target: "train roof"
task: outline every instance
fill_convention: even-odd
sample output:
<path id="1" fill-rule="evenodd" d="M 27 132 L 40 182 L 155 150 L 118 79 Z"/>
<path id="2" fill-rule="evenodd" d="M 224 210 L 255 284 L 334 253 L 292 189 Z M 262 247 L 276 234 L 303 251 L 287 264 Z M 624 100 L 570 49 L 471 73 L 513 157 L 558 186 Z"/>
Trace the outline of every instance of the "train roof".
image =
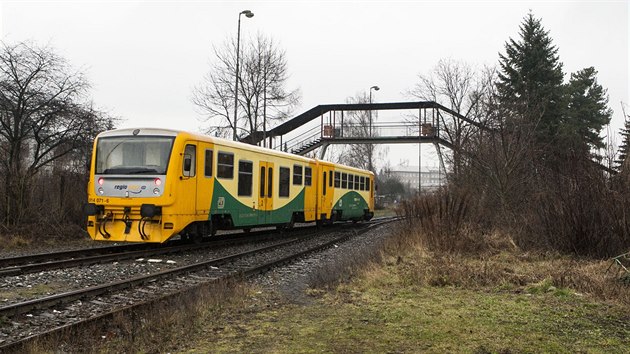
<path id="1" fill-rule="evenodd" d="M 194 139 L 211 142 L 220 145 L 236 148 L 240 148 L 293 159 L 305 162 L 311 162 L 320 161 L 343 167 L 345 169 L 358 172 L 367 172 L 371 174 L 371 172 L 353 167 L 334 163 L 328 161 L 315 159 L 285 152 L 248 144 L 202 134 L 189 132 L 181 130 L 160 128 L 124 128 L 106 131 L 98 134 L 97 138 L 106 137 L 134 135 L 143 136 L 171 136 L 175 137 L 184 134 Z"/>

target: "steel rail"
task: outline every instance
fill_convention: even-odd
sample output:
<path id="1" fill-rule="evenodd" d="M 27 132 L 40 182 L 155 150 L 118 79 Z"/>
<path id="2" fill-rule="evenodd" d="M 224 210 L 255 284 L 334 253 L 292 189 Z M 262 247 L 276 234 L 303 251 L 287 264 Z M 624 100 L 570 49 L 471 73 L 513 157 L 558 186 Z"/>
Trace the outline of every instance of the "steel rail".
<path id="1" fill-rule="evenodd" d="M 186 244 L 186 242 L 179 240 L 173 240 L 162 244 L 156 243 L 140 243 L 126 244 L 115 246 L 95 247 L 48 253 L 41 253 L 4 258 L 0 258 L 0 268 L 4 268 L 14 266 L 38 262 L 45 262 L 64 259 L 111 253 L 132 251 L 148 249 L 157 249 L 170 246 Z M 246 238 L 264 234 L 270 231 L 261 230 L 248 233 L 233 233 L 214 236 L 210 238 L 208 242 L 219 242 L 225 240 L 238 238 L 242 237 Z"/>
<path id="2" fill-rule="evenodd" d="M 71 258 L 79 256 L 102 254 L 124 251 L 125 250 L 137 250 L 154 246 L 155 248 L 155 244 L 128 244 L 128 245 L 96 247 L 49 253 L 41 253 L 4 258 L 0 258 L 0 267 L 4 268 L 6 267 L 37 262 Z"/>
<path id="3" fill-rule="evenodd" d="M 227 235 L 197 244 L 190 244 L 178 241 L 166 245 L 138 244 L 98 248 L 96 252 L 94 248 L 46 254 L 39 254 L 0 259 L 0 276 L 11 276 L 27 274 L 35 272 L 51 270 L 123 260 L 139 257 L 143 257 L 166 254 L 213 247 L 231 245 L 254 241 L 263 241 L 277 238 L 277 235 L 271 235 L 269 230 L 261 230 L 256 232 Z M 294 230 L 284 230 L 283 235 L 290 235 Z M 20 265 L 6 266 L 6 264 L 16 264 Z M 302 227 L 307 228 L 314 226 Z"/>

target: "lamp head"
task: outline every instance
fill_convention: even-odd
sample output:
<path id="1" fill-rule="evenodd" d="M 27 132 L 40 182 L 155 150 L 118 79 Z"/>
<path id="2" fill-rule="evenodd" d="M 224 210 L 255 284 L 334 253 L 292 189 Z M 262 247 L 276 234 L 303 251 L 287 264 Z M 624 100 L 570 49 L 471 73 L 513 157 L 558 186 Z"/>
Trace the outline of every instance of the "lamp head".
<path id="1" fill-rule="evenodd" d="M 254 13 L 249 10 L 245 10 L 240 13 L 240 14 L 244 14 L 247 18 L 250 18 L 254 16 Z"/>
<path id="2" fill-rule="evenodd" d="M 373 90 L 377 91 L 381 89 L 377 86 L 373 86 L 369 89 L 375 89 Z"/>

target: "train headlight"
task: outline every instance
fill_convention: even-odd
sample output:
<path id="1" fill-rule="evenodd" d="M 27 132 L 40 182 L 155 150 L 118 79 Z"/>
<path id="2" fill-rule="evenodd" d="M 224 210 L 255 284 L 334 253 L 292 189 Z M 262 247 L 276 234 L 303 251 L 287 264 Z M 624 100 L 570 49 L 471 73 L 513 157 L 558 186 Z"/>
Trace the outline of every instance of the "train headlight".
<path id="1" fill-rule="evenodd" d="M 158 188 L 154 188 L 153 190 L 153 194 L 158 195 L 160 193 L 160 189 Z"/>
<path id="2" fill-rule="evenodd" d="M 99 185 L 103 186 L 102 185 L 104 184 L 104 178 L 102 177 L 100 177 L 97 181 Z"/>
<path id="3" fill-rule="evenodd" d="M 155 177 L 154 182 L 156 186 L 160 186 L 162 183 L 161 179 L 160 178 L 156 178 Z"/>
<path id="4" fill-rule="evenodd" d="M 101 187 L 98 188 L 98 193 L 102 195 L 104 194 L 104 189 Z"/>

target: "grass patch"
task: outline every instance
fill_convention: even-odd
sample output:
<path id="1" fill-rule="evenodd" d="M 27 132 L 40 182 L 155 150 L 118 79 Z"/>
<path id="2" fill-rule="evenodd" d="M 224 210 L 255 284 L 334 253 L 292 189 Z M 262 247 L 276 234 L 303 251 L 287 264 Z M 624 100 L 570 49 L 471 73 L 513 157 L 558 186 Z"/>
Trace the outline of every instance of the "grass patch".
<path id="1" fill-rule="evenodd" d="M 303 352 L 485 352 L 622 352 L 630 346 L 630 326 L 621 309 L 601 303 L 595 303 L 576 295 L 559 296 L 555 293 L 545 292 L 540 294 L 495 292 L 465 289 L 451 286 L 442 287 L 420 286 L 407 282 L 395 265 L 388 269 L 374 269 L 352 283 L 341 285 L 332 293 L 311 292 L 318 299 L 309 306 L 287 305 L 268 308 L 222 324 L 219 331 L 206 331 L 207 337 L 187 352 L 280 352 L 284 353 Z"/>
<path id="2" fill-rule="evenodd" d="M 38 284 L 31 286 L 26 286 L 18 288 L 14 290 L 8 291 L 0 291 L 0 301 L 6 299 L 10 300 L 19 299 L 30 298 L 36 296 L 40 296 L 49 295 L 53 293 L 58 289 L 63 289 L 68 287 L 61 284 L 51 283 L 49 284 Z"/>
<path id="3" fill-rule="evenodd" d="M 378 261 L 363 265 L 352 280 L 334 286 L 329 290 L 314 288 L 306 292 L 314 300 L 307 304 L 278 303 L 272 294 L 259 294 L 243 302 L 247 310 L 239 309 L 227 320 L 215 319 L 213 325 L 204 329 L 204 337 L 184 352 L 192 353 L 275 352 L 281 353 L 306 352 L 436 352 L 506 353 L 519 352 L 592 352 L 596 353 L 627 352 L 630 347 L 630 315 L 628 311 L 628 288 L 604 276 L 607 262 L 574 259 L 553 254 L 526 254 L 512 248 L 478 254 L 435 254 L 413 242 L 393 238 L 385 248 L 386 252 Z M 407 245 L 404 250 L 398 247 L 401 243 Z"/>
<path id="4" fill-rule="evenodd" d="M 4 228 L 0 229 L 0 251 L 27 251 L 31 252 L 48 251 L 50 247 L 66 247 L 71 246 L 84 247 L 95 242 L 90 239 L 86 231 L 73 224 L 56 224 L 53 223 L 44 225 L 37 224 L 24 225 L 10 229 Z"/>
<path id="5" fill-rule="evenodd" d="M 396 209 L 384 208 L 382 209 L 378 209 L 374 210 L 374 217 L 390 217 L 397 216 Z"/>

